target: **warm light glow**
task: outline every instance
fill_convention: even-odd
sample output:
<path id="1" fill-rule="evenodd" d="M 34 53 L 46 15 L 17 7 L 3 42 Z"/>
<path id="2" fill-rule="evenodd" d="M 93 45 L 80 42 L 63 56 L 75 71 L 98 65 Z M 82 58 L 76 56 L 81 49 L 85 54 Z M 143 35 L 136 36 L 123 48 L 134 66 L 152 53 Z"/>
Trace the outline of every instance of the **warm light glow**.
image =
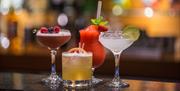
<path id="1" fill-rule="evenodd" d="M 117 16 L 121 15 L 123 13 L 123 9 L 120 7 L 122 6 L 116 5 L 114 7 L 113 5 L 112 13 Z"/>
<path id="2" fill-rule="evenodd" d="M 10 5 L 11 4 L 9 0 L 1 0 L 0 5 L 0 12 L 4 15 L 8 14 Z"/>
<path id="3" fill-rule="evenodd" d="M 1 39 L 0 43 L 1 41 L 1 46 L 5 49 L 7 49 L 9 47 L 10 43 L 9 39 L 7 37 L 1 36 Z"/>
<path id="4" fill-rule="evenodd" d="M 150 18 L 151 17 L 153 16 L 154 12 L 152 8 L 148 7 L 146 7 L 144 11 L 145 16 Z"/>
<path id="5" fill-rule="evenodd" d="M 9 11 L 10 7 L 12 7 L 16 10 L 15 11 L 22 9 L 23 1 L 24 0 L 1 0 L 0 5 L 0 11 L 2 14 L 3 15 L 7 15 Z"/>
<path id="6" fill-rule="evenodd" d="M 58 17 L 57 21 L 59 25 L 64 26 L 68 23 L 68 18 L 66 14 L 60 14 Z"/>
<path id="7" fill-rule="evenodd" d="M 21 9 L 23 4 L 23 1 L 25 0 L 11 0 L 11 4 L 15 9 L 16 10 Z M 8 1 L 9 0 L 7 0 L 7 1 Z"/>

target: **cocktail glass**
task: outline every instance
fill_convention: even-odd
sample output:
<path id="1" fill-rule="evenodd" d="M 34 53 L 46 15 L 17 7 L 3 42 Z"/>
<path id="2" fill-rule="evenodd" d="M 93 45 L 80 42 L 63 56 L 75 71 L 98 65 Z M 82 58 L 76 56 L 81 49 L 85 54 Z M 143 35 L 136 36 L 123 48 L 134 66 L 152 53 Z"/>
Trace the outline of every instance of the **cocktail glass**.
<path id="1" fill-rule="evenodd" d="M 41 33 L 39 30 L 36 35 L 37 36 L 37 40 L 43 45 L 47 47 L 50 51 L 51 57 L 51 73 L 49 77 L 41 79 L 43 80 L 41 81 L 48 85 L 54 86 L 55 87 L 59 85 L 59 83 L 63 80 L 57 75 L 56 71 L 55 60 L 57 52 L 57 51 L 60 47 L 61 46 L 70 40 L 71 36 L 71 32 L 70 34 L 69 30 L 61 29 L 61 31 L 57 33 Z"/>
<path id="2" fill-rule="evenodd" d="M 92 83 L 95 84 L 96 84 L 102 81 L 102 79 L 96 78 L 94 77 L 94 73 L 95 69 L 99 67 L 104 63 L 105 55 L 105 50 L 103 46 L 99 41 L 99 34 L 100 34 L 98 30 L 94 29 L 90 29 L 92 30 L 80 30 L 80 40 L 81 44 L 84 44 L 84 49 L 87 51 L 89 51 L 93 53 L 93 59 L 92 74 Z"/>
<path id="3" fill-rule="evenodd" d="M 106 31 L 108 32 L 104 32 L 100 34 L 99 40 L 104 46 L 105 47 L 110 50 L 111 50 L 115 58 L 115 72 L 113 80 L 109 83 L 108 82 L 108 86 L 112 87 L 116 87 L 121 88 L 128 87 L 129 85 L 129 84 L 124 82 L 120 79 L 119 70 L 119 64 L 120 56 L 123 50 L 124 50 L 130 46 L 132 44 L 133 44 L 134 41 L 124 37 L 121 31 Z"/>
<path id="4" fill-rule="evenodd" d="M 62 75 L 63 83 L 64 87 L 71 88 L 83 88 L 91 86 L 91 79 L 92 73 L 91 69 L 92 65 L 92 54 L 91 52 L 85 53 L 77 53 L 63 52 L 62 55 Z"/>

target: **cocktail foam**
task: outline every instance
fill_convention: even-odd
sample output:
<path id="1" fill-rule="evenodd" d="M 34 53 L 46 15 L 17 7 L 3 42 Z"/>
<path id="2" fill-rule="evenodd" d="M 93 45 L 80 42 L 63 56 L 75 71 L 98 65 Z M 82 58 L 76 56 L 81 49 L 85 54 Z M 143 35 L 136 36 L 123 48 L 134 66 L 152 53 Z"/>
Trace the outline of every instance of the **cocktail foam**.
<path id="1" fill-rule="evenodd" d="M 81 53 L 73 52 L 74 53 L 67 52 L 63 52 L 62 55 L 65 56 L 74 56 L 83 57 L 92 56 L 92 53 L 90 52 Z"/>
<path id="2" fill-rule="evenodd" d="M 56 36 L 70 36 L 71 35 L 69 31 L 64 29 L 61 29 L 61 31 L 57 33 L 41 33 L 39 30 L 36 35 L 39 36 L 53 36 L 51 37 Z"/>

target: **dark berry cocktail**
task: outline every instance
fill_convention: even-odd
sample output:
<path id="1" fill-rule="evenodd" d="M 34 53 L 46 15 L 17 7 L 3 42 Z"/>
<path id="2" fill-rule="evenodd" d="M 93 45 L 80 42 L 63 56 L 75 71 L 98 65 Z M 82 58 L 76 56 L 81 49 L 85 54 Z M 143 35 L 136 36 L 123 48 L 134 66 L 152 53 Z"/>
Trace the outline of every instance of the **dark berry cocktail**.
<path id="1" fill-rule="evenodd" d="M 60 27 L 56 26 L 54 27 L 49 28 L 43 27 L 38 31 L 36 35 L 37 37 L 37 39 L 41 44 L 45 46 L 50 50 L 51 54 L 51 73 L 49 77 L 42 79 L 42 81 L 47 85 L 52 87 L 50 88 L 56 88 L 62 80 L 56 73 L 55 60 L 55 59 L 57 52 L 58 48 L 62 46 L 64 44 L 69 41 L 71 37 L 71 33 L 68 30 L 60 29 Z"/>

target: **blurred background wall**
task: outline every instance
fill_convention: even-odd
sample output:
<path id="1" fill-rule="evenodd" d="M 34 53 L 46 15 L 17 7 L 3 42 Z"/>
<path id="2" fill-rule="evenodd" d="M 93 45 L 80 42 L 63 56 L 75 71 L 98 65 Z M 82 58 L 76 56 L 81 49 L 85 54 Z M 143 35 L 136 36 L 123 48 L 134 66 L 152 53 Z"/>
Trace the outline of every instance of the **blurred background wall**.
<path id="1" fill-rule="evenodd" d="M 70 48 L 76 46 L 79 39 L 79 30 L 85 27 L 90 23 L 90 19 L 95 17 L 96 13 L 97 0 L 0 0 L 0 54 L 4 55 L 9 54 L 17 55 L 30 54 L 43 54 L 45 50 L 37 44 L 34 32 L 35 28 L 36 30 L 43 26 L 49 26 L 59 25 L 63 28 L 66 28 L 70 30 L 73 36 L 71 40 L 63 49 Z M 103 2 L 102 14 L 105 18 L 109 20 L 111 27 L 121 30 L 120 29 L 127 25 L 134 25 L 140 28 L 141 32 L 141 38 L 124 54 L 140 56 L 144 58 L 152 58 L 157 59 L 162 58 L 166 59 L 170 58 L 171 59 L 180 60 L 180 4 L 179 0 L 102 0 Z"/>

